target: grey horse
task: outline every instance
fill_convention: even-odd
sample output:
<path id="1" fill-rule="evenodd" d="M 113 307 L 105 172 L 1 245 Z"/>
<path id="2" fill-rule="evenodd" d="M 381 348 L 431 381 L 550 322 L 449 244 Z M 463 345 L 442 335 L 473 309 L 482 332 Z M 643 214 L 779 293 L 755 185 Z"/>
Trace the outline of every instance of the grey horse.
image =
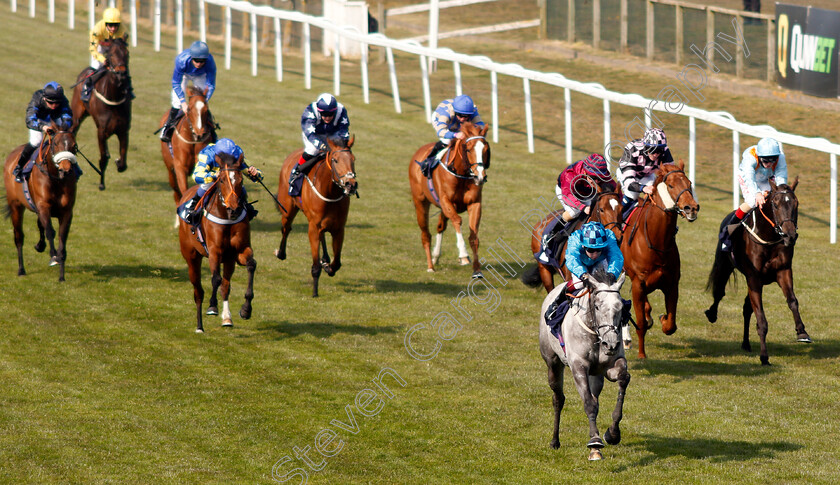
<path id="1" fill-rule="evenodd" d="M 587 281 L 587 288 L 572 303 L 562 323 L 561 332 L 565 345 L 565 351 L 557 337 L 553 335 L 545 320 L 545 313 L 550 305 L 564 289 L 565 285 L 560 285 L 548 294 L 541 306 L 539 336 L 540 352 L 548 368 L 548 382 L 553 392 L 554 419 L 551 445 L 555 450 L 560 446 L 558 436 L 559 420 L 565 400 L 563 389 L 563 375 L 564 365 L 570 367 L 575 384 L 580 395 L 589 421 L 589 460 L 601 459 L 600 449 L 605 446 L 599 434 L 596 422 L 599 408 L 598 398 L 604 383 L 604 377 L 619 385 L 616 407 L 612 413 L 613 425 L 604 433 L 604 440 L 611 445 L 619 444 L 621 438 L 619 424 L 622 418 L 623 406 L 626 389 L 630 381 L 624 350 L 620 336 L 622 301 L 619 291 L 625 280 L 625 273 L 621 274 L 617 282 L 612 274 L 597 269 Z"/>

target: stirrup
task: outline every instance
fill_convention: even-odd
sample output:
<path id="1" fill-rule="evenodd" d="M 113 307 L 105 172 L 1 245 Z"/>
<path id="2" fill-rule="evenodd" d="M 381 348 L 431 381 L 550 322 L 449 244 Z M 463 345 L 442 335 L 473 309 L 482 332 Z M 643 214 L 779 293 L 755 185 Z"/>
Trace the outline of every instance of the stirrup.
<path id="1" fill-rule="evenodd" d="M 15 177 L 15 181 L 18 183 L 23 183 L 24 179 L 24 176 L 22 167 L 18 166 L 16 166 L 13 170 L 13 176 Z"/>

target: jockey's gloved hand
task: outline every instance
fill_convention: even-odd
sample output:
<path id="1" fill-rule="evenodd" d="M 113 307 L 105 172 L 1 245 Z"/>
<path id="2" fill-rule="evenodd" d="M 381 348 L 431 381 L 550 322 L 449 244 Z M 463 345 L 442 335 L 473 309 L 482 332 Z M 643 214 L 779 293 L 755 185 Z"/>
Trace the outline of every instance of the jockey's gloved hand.
<path id="1" fill-rule="evenodd" d="M 585 273 L 580 277 L 581 281 L 585 283 L 588 286 L 592 284 L 592 278 L 590 274 L 589 273 Z"/>

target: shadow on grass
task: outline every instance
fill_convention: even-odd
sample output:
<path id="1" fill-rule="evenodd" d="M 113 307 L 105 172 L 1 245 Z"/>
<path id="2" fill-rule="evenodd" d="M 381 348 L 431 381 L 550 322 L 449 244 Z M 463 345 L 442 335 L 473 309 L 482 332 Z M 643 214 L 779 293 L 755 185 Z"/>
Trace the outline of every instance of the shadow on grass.
<path id="1" fill-rule="evenodd" d="M 109 281 L 113 279 L 134 278 L 162 278 L 168 280 L 187 282 L 189 281 L 186 268 L 177 270 L 172 268 L 160 267 L 156 267 L 143 264 L 133 265 L 108 265 L 102 266 L 89 264 L 78 267 L 80 270 L 91 273 L 95 278 L 105 281 Z"/>
<path id="2" fill-rule="evenodd" d="M 636 359 L 631 359 L 628 363 L 631 372 L 635 370 L 645 370 L 654 376 L 661 375 L 669 375 L 681 380 L 688 380 L 696 377 L 711 376 L 762 376 L 767 375 L 775 371 L 774 366 L 764 366 L 760 365 L 757 354 L 755 362 L 735 363 L 712 362 L 689 359 L 678 359 L 658 360 L 649 358 L 644 360 Z"/>
<path id="3" fill-rule="evenodd" d="M 752 325 L 751 328 L 750 341 L 753 351 L 747 352 L 741 349 L 741 339 L 722 343 L 717 340 L 710 340 L 698 338 L 687 338 L 678 343 L 674 342 L 667 342 L 660 344 L 664 349 L 686 352 L 686 357 L 690 359 L 710 357 L 728 357 L 740 355 L 753 356 L 758 359 L 760 348 L 760 343 Z M 794 333 L 792 327 L 788 334 L 791 341 L 783 342 L 774 342 L 772 339 L 768 340 L 768 353 L 772 363 L 774 357 L 801 357 L 805 356 L 816 359 L 834 359 L 840 357 L 840 340 L 833 339 L 829 340 L 822 340 L 814 337 L 814 343 L 807 344 L 794 341 Z"/>
<path id="4" fill-rule="evenodd" d="M 784 441 L 753 442 L 702 438 L 695 439 L 641 434 L 637 442 L 629 443 L 628 446 L 639 451 L 650 453 L 626 466 L 620 467 L 613 471 L 619 472 L 638 467 L 650 465 L 656 462 L 664 462 L 675 457 L 700 460 L 711 463 L 718 463 L 736 461 L 750 462 L 760 458 L 771 459 L 776 458 L 777 454 L 800 450 L 802 445 Z"/>
<path id="5" fill-rule="evenodd" d="M 281 236 L 282 224 L 281 213 L 272 209 L 270 206 L 263 206 L 259 204 L 256 206 L 260 213 L 251 223 L 252 230 L 269 231 L 277 233 L 277 242 L 279 243 Z M 304 215 L 298 214 L 292 225 L 292 229 L 290 234 L 301 233 L 305 236 L 308 234 L 308 222 Z M 371 224 L 363 223 L 349 223 L 344 227 L 348 229 L 370 229 L 376 227 Z M 327 233 L 327 244 L 330 245 L 330 251 L 332 251 L 329 233 Z"/>
<path id="6" fill-rule="evenodd" d="M 424 293 L 456 297 L 459 292 L 464 290 L 465 285 L 459 285 L 446 283 L 428 282 L 406 282 L 391 280 L 375 280 L 373 283 L 376 292 L 388 292 L 395 293 L 399 292 L 410 293 Z"/>
<path id="7" fill-rule="evenodd" d="M 160 167 L 161 179 L 156 179 L 138 178 L 132 183 L 135 188 L 142 191 L 166 192 L 171 198 L 172 190 L 168 183 L 165 168 L 162 161 L 160 161 Z"/>
<path id="8" fill-rule="evenodd" d="M 392 325 L 386 326 L 366 326 L 354 324 L 338 324 L 323 322 L 315 322 L 295 323 L 284 321 L 272 325 L 259 327 L 259 330 L 265 332 L 272 332 L 277 334 L 276 338 L 279 339 L 291 337 L 295 337 L 306 334 L 319 338 L 325 338 L 337 334 L 349 334 L 369 336 L 384 333 L 395 333 L 401 330 L 401 327 Z"/>

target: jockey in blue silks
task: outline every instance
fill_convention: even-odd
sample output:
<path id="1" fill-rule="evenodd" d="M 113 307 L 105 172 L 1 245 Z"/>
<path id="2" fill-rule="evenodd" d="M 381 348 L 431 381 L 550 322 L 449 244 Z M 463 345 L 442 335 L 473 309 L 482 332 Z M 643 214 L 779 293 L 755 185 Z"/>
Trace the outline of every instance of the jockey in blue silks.
<path id="1" fill-rule="evenodd" d="M 212 184 L 218 177 L 220 166 L 216 156 L 223 154 L 227 155 L 238 161 L 240 170 L 245 171 L 251 180 L 256 182 L 263 179 L 263 174 L 258 168 L 247 165 L 244 160 L 244 151 L 229 138 L 222 138 L 215 144 L 211 144 L 201 150 L 198 156 L 198 162 L 193 173 L 194 181 L 200 185 L 194 197 L 184 206 L 184 219 L 191 224 L 196 224 L 200 218 L 200 212 L 196 205 Z M 258 211 L 247 200 L 247 196 L 243 186 L 244 204 L 247 211 L 249 220 L 253 219 Z"/>
<path id="2" fill-rule="evenodd" d="M 51 124 L 56 123 L 60 129 L 69 129 L 72 123 L 72 112 L 62 86 L 56 82 L 49 82 L 41 89 L 34 92 L 26 110 L 25 122 L 30 134 L 28 144 L 24 146 L 13 172 L 16 182 L 23 183 L 22 169 L 31 156 L 40 145 L 46 132 L 51 129 Z"/>
<path id="3" fill-rule="evenodd" d="M 739 166 L 738 179 L 744 201 L 729 218 L 729 224 L 739 224 L 748 212 L 757 207 L 762 208 L 766 200 L 767 193 L 771 190 L 770 183 L 771 178 L 776 185 L 787 184 L 788 175 L 786 159 L 779 142 L 772 138 L 762 138 L 757 144 L 746 149 L 743 153 L 741 162 Z M 720 236 L 723 241 L 721 249 L 725 251 L 731 251 L 731 231 L 725 224 Z"/>
<path id="4" fill-rule="evenodd" d="M 460 131 L 461 123 L 469 122 L 481 127 L 485 125 L 480 116 L 478 110 L 470 96 L 466 95 L 461 95 L 451 99 L 447 99 L 441 102 L 433 113 L 432 124 L 439 139 L 421 165 L 421 169 L 426 173 L 428 168 L 437 155 L 442 155 L 442 150 L 450 144 L 453 138 L 463 139 L 464 135 Z"/>
<path id="5" fill-rule="evenodd" d="M 328 93 L 322 93 L 316 101 L 306 106 L 301 116 L 301 125 L 304 150 L 298 162 L 290 173 L 289 186 L 289 195 L 296 197 L 300 195 L 303 181 L 303 177 L 320 158 L 319 156 L 327 150 L 326 138 L 333 137 L 339 137 L 345 140 L 349 140 L 349 120 L 346 108 L 332 95 Z"/>
<path id="6" fill-rule="evenodd" d="M 585 281 L 596 268 L 601 268 L 614 275 L 617 280 L 623 269 L 624 259 L 614 234 L 608 230 L 599 222 L 592 222 L 587 223 L 569 236 L 565 255 L 566 267 L 573 276 L 567 284 L 567 292 L 582 289 Z"/>
<path id="7" fill-rule="evenodd" d="M 171 97 L 172 104 L 168 118 L 161 131 L 160 139 L 165 142 L 169 142 L 171 138 L 179 112 L 186 113 L 188 107 L 185 92 L 188 82 L 200 89 L 207 89 L 205 97 L 208 102 L 215 91 L 216 83 L 216 64 L 207 44 L 196 40 L 190 47 L 176 56 L 174 63 L 174 68 L 171 83 L 172 88 Z"/>

